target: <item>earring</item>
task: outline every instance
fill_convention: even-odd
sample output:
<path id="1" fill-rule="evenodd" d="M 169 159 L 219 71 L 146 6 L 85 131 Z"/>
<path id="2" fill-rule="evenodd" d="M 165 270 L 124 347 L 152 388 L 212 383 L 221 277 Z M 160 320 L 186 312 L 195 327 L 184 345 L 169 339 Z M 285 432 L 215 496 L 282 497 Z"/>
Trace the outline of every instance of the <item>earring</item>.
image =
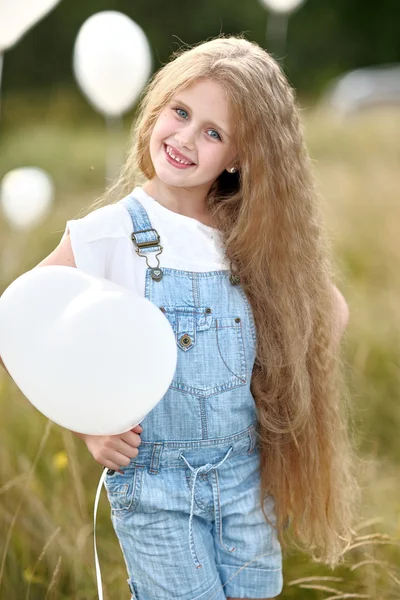
<path id="1" fill-rule="evenodd" d="M 233 167 L 229 169 L 229 172 L 232 174 L 236 173 L 237 169 L 234 167 Z"/>

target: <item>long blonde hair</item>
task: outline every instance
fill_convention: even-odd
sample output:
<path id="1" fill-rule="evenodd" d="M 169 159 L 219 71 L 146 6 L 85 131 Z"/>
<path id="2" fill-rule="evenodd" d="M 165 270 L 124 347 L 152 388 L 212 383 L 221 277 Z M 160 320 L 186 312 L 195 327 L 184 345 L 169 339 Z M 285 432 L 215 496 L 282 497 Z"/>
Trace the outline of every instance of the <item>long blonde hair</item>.
<path id="1" fill-rule="evenodd" d="M 158 71 L 145 91 L 133 129 L 131 147 L 119 178 L 108 191 L 107 201 L 117 200 L 130 192 L 135 185 L 155 175 L 149 151 L 149 143 L 153 127 L 163 107 L 175 94 L 200 78 L 213 78 L 223 85 L 228 95 L 234 122 L 239 171 L 236 177 L 224 172 L 213 185 L 207 198 L 209 213 L 223 235 L 227 254 L 234 263 L 253 311 L 257 333 L 257 354 L 252 376 L 251 389 L 257 406 L 259 442 L 261 453 L 261 507 L 266 496 L 272 494 L 275 500 L 276 525 L 283 543 L 287 524 L 291 523 L 295 542 L 310 552 L 315 559 L 334 565 L 340 558 L 350 539 L 357 487 L 353 473 L 353 458 L 349 440 L 339 345 L 335 339 L 334 332 L 337 322 L 332 283 L 333 274 L 329 246 L 324 233 L 293 92 L 279 66 L 270 55 L 256 44 L 239 37 L 220 37 L 175 53 L 172 60 Z"/>

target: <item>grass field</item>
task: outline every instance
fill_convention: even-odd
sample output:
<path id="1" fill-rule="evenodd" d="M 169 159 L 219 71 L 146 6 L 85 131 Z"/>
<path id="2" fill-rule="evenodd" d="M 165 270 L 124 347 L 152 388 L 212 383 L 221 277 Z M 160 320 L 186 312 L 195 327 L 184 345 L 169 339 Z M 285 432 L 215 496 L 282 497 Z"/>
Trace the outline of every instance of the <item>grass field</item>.
<path id="1" fill-rule="evenodd" d="M 337 282 L 350 307 L 350 324 L 343 340 L 343 347 L 354 415 L 355 442 L 365 463 L 360 476 L 363 492 L 363 506 L 359 516 L 356 542 L 346 555 L 346 562 L 333 572 L 326 567 L 314 564 L 304 555 L 293 552 L 285 558 L 283 599 L 310 599 L 371 598 L 375 600 L 400 600 L 400 368 L 399 363 L 400 327 L 400 110 L 382 109 L 363 113 L 342 122 L 318 110 L 305 110 L 306 134 L 340 276 Z M 0 598 L 7 600 L 91 600 L 97 598 L 94 568 L 92 518 L 94 496 L 101 469 L 88 453 L 84 445 L 70 433 L 50 424 L 22 395 L 2 370 L 0 374 Z M 101 127 L 63 126 L 49 119 L 20 128 L 7 129 L 0 139 L 0 178 L 11 168 L 33 164 L 44 168 L 54 176 L 57 192 L 54 210 L 41 226 L 26 234 L 12 232 L 5 221 L 0 221 L 0 292 L 14 278 L 40 261 L 58 242 L 67 218 L 75 217 L 99 196 L 104 186 L 104 157 L 107 139 Z M 98 526 L 98 544 L 106 600 L 129 599 L 124 563 L 110 522 L 108 504 L 104 494 L 100 507 Z M 121 147 L 126 143 L 125 135 L 120 135 Z"/>

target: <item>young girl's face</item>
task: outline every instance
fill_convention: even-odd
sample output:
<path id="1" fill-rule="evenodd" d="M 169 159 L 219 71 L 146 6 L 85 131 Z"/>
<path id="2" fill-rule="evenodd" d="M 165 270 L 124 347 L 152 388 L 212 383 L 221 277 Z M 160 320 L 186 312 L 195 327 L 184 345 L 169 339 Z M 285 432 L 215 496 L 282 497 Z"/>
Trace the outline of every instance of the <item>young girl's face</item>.
<path id="1" fill-rule="evenodd" d="M 150 154 L 157 177 L 167 185 L 179 187 L 194 187 L 203 189 L 206 194 L 213 183 L 224 170 L 233 166 L 236 153 L 233 138 L 233 130 L 227 97 L 224 88 L 216 80 L 204 79 L 196 82 L 189 87 L 177 93 L 161 112 L 155 124 L 150 141 Z"/>

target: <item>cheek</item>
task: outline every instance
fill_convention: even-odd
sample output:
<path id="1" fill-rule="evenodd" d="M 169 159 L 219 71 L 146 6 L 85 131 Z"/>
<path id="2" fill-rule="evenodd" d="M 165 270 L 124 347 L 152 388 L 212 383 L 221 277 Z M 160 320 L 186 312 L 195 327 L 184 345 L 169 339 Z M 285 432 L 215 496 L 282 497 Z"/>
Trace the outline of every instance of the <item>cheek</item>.
<path id="1" fill-rule="evenodd" d="M 171 118 L 166 114 L 161 114 L 156 123 L 154 127 L 152 136 L 155 140 L 160 141 L 170 135 L 173 130 L 173 126 L 174 124 Z"/>
<path id="2" fill-rule="evenodd" d="M 225 167 L 225 163 L 228 162 L 227 157 L 227 153 L 225 149 L 221 145 L 208 142 L 209 143 L 205 143 L 201 151 L 201 155 L 203 156 L 203 162 L 207 162 L 207 164 L 213 167 L 218 170 L 222 167 Z"/>

